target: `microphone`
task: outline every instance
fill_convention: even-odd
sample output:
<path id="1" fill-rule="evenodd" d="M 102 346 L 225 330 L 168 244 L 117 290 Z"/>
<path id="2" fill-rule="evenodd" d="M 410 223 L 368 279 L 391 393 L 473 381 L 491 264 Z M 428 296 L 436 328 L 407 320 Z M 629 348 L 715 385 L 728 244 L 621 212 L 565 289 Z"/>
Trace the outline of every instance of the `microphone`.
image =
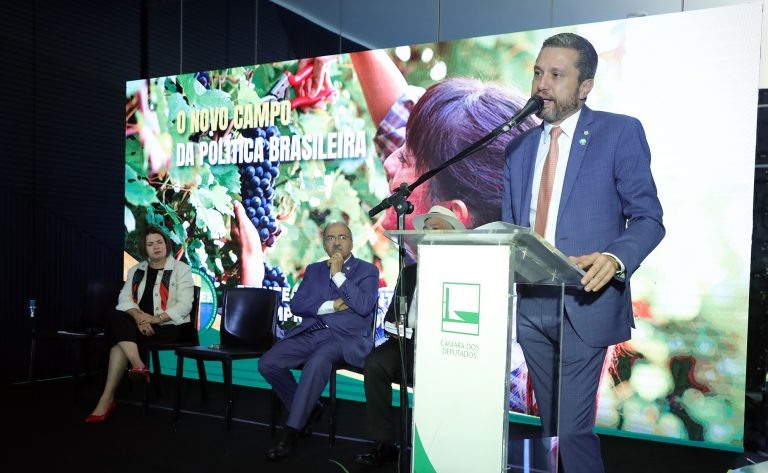
<path id="1" fill-rule="evenodd" d="M 543 107 L 545 101 L 540 96 L 534 95 L 528 101 L 512 118 L 501 126 L 501 131 L 506 132 L 515 127 L 529 116 L 540 111 Z"/>
<path id="2" fill-rule="evenodd" d="M 391 207 L 390 198 L 386 198 L 381 202 L 369 211 L 368 213 L 371 218 L 373 217 L 382 211 L 390 207 Z"/>
<path id="3" fill-rule="evenodd" d="M 396 191 L 373 208 L 368 213 L 371 218 L 373 217 L 382 211 L 394 205 L 396 208 L 401 209 L 401 206 L 405 206 L 405 214 L 413 212 L 413 205 L 405 199 L 412 193 L 407 184 L 403 181 Z"/>

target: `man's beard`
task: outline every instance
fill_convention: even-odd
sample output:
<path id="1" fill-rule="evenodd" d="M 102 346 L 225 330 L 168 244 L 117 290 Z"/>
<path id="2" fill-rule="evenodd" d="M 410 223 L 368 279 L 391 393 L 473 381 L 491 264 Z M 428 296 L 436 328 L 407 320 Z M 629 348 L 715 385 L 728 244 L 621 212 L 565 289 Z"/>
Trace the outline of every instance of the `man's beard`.
<path id="1" fill-rule="evenodd" d="M 553 106 L 550 110 L 546 110 L 542 109 L 539 113 L 535 114 L 546 122 L 551 123 L 560 121 L 574 113 L 579 107 L 580 101 L 577 94 L 575 92 L 568 101 L 563 101 L 556 99 L 551 102 Z"/>

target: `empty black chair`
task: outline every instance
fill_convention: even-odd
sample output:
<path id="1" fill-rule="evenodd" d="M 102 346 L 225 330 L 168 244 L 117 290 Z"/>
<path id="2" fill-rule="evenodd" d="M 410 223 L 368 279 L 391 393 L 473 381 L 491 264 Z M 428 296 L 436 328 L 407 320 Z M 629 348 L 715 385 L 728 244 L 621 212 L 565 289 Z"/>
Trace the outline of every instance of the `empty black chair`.
<path id="1" fill-rule="evenodd" d="M 223 295 L 220 329 L 220 343 L 212 346 L 190 346 L 176 349 L 177 363 L 177 395 L 174 413 L 176 422 L 179 418 L 180 410 L 184 358 L 195 359 L 200 365 L 204 361 L 221 361 L 226 400 L 225 413 L 225 427 L 230 430 L 233 404 L 232 367 L 233 361 L 260 357 L 275 343 L 277 318 L 281 297 L 279 292 L 265 288 L 228 288 Z M 203 370 L 199 377 L 203 394 L 203 402 L 207 401 L 206 387 L 207 379 Z"/>
<path id="2" fill-rule="evenodd" d="M 63 327 L 56 329 L 41 329 L 37 326 L 40 316 L 36 317 L 34 321 L 32 339 L 33 347 L 31 351 L 30 368 L 30 377 L 33 384 L 37 379 L 37 361 L 40 342 L 46 340 L 69 344 L 72 348 L 73 358 L 71 369 L 75 400 L 78 396 L 78 379 L 85 370 L 86 377 L 90 375 L 90 369 L 89 362 L 92 357 L 92 343 L 97 342 L 102 343 L 104 339 L 104 326 L 107 314 L 117 306 L 119 293 L 124 283 L 118 279 L 114 280 L 92 280 L 87 282 L 81 307 L 79 320 L 70 326 Z"/>
<path id="3" fill-rule="evenodd" d="M 161 377 L 162 375 L 159 352 L 162 351 L 175 350 L 180 347 L 193 346 L 199 345 L 199 339 L 198 326 L 200 306 L 200 287 L 194 286 L 194 293 L 193 303 L 190 315 L 190 323 L 183 324 L 179 338 L 173 341 L 157 341 L 149 340 L 142 342 L 139 348 L 144 360 L 151 355 L 152 377 L 152 382 L 155 386 L 156 393 L 158 396 L 162 395 Z M 144 397 L 143 401 L 145 413 L 148 413 L 149 403 L 149 399 L 148 392 L 149 386 L 145 384 Z M 199 376 L 205 377 L 205 368 L 201 360 L 197 364 Z"/>

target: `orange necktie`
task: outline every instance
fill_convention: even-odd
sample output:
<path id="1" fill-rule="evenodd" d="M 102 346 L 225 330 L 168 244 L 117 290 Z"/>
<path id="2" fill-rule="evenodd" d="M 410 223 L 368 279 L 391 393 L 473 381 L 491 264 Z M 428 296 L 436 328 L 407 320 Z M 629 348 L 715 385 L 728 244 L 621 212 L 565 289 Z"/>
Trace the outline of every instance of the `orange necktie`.
<path id="1" fill-rule="evenodd" d="M 559 152 L 558 139 L 563 130 L 559 127 L 552 127 L 550 131 L 550 147 L 545 160 L 542 172 L 537 203 L 537 208 L 535 220 L 535 232 L 544 237 L 546 228 L 553 187 Z"/>

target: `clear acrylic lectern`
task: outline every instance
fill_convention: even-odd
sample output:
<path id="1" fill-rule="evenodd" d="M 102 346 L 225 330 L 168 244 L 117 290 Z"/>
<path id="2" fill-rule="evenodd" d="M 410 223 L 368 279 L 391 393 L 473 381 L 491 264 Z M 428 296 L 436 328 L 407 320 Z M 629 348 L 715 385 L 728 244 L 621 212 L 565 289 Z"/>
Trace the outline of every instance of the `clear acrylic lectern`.
<path id="1" fill-rule="evenodd" d="M 510 393 L 522 362 L 516 342 L 517 286 L 523 284 L 560 286 L 560 322 L 563 316 L 563 297 L 566 286 L 581 286 L 583 271 L 571 263 L 566 256 L 529 229 L 500 222 L 495 222 L 474 230 L 434 231 L 389 231 L 385 234 L 397 244 L 405 245 L 418 261 L 417 298 L 418 327 L 415 333 L 414 387 L 412 425 L 413 438 L 411 472 L 480 471 L 484 472 L 531 471 L 556 471 L 556 461 L 550 467 L 551 453 L 549 438 L 542 439 L 535 415 L 516 414 L 510 403 Z M 559 366 L 552 366 L 553 376 L 559 376 Z"/>

